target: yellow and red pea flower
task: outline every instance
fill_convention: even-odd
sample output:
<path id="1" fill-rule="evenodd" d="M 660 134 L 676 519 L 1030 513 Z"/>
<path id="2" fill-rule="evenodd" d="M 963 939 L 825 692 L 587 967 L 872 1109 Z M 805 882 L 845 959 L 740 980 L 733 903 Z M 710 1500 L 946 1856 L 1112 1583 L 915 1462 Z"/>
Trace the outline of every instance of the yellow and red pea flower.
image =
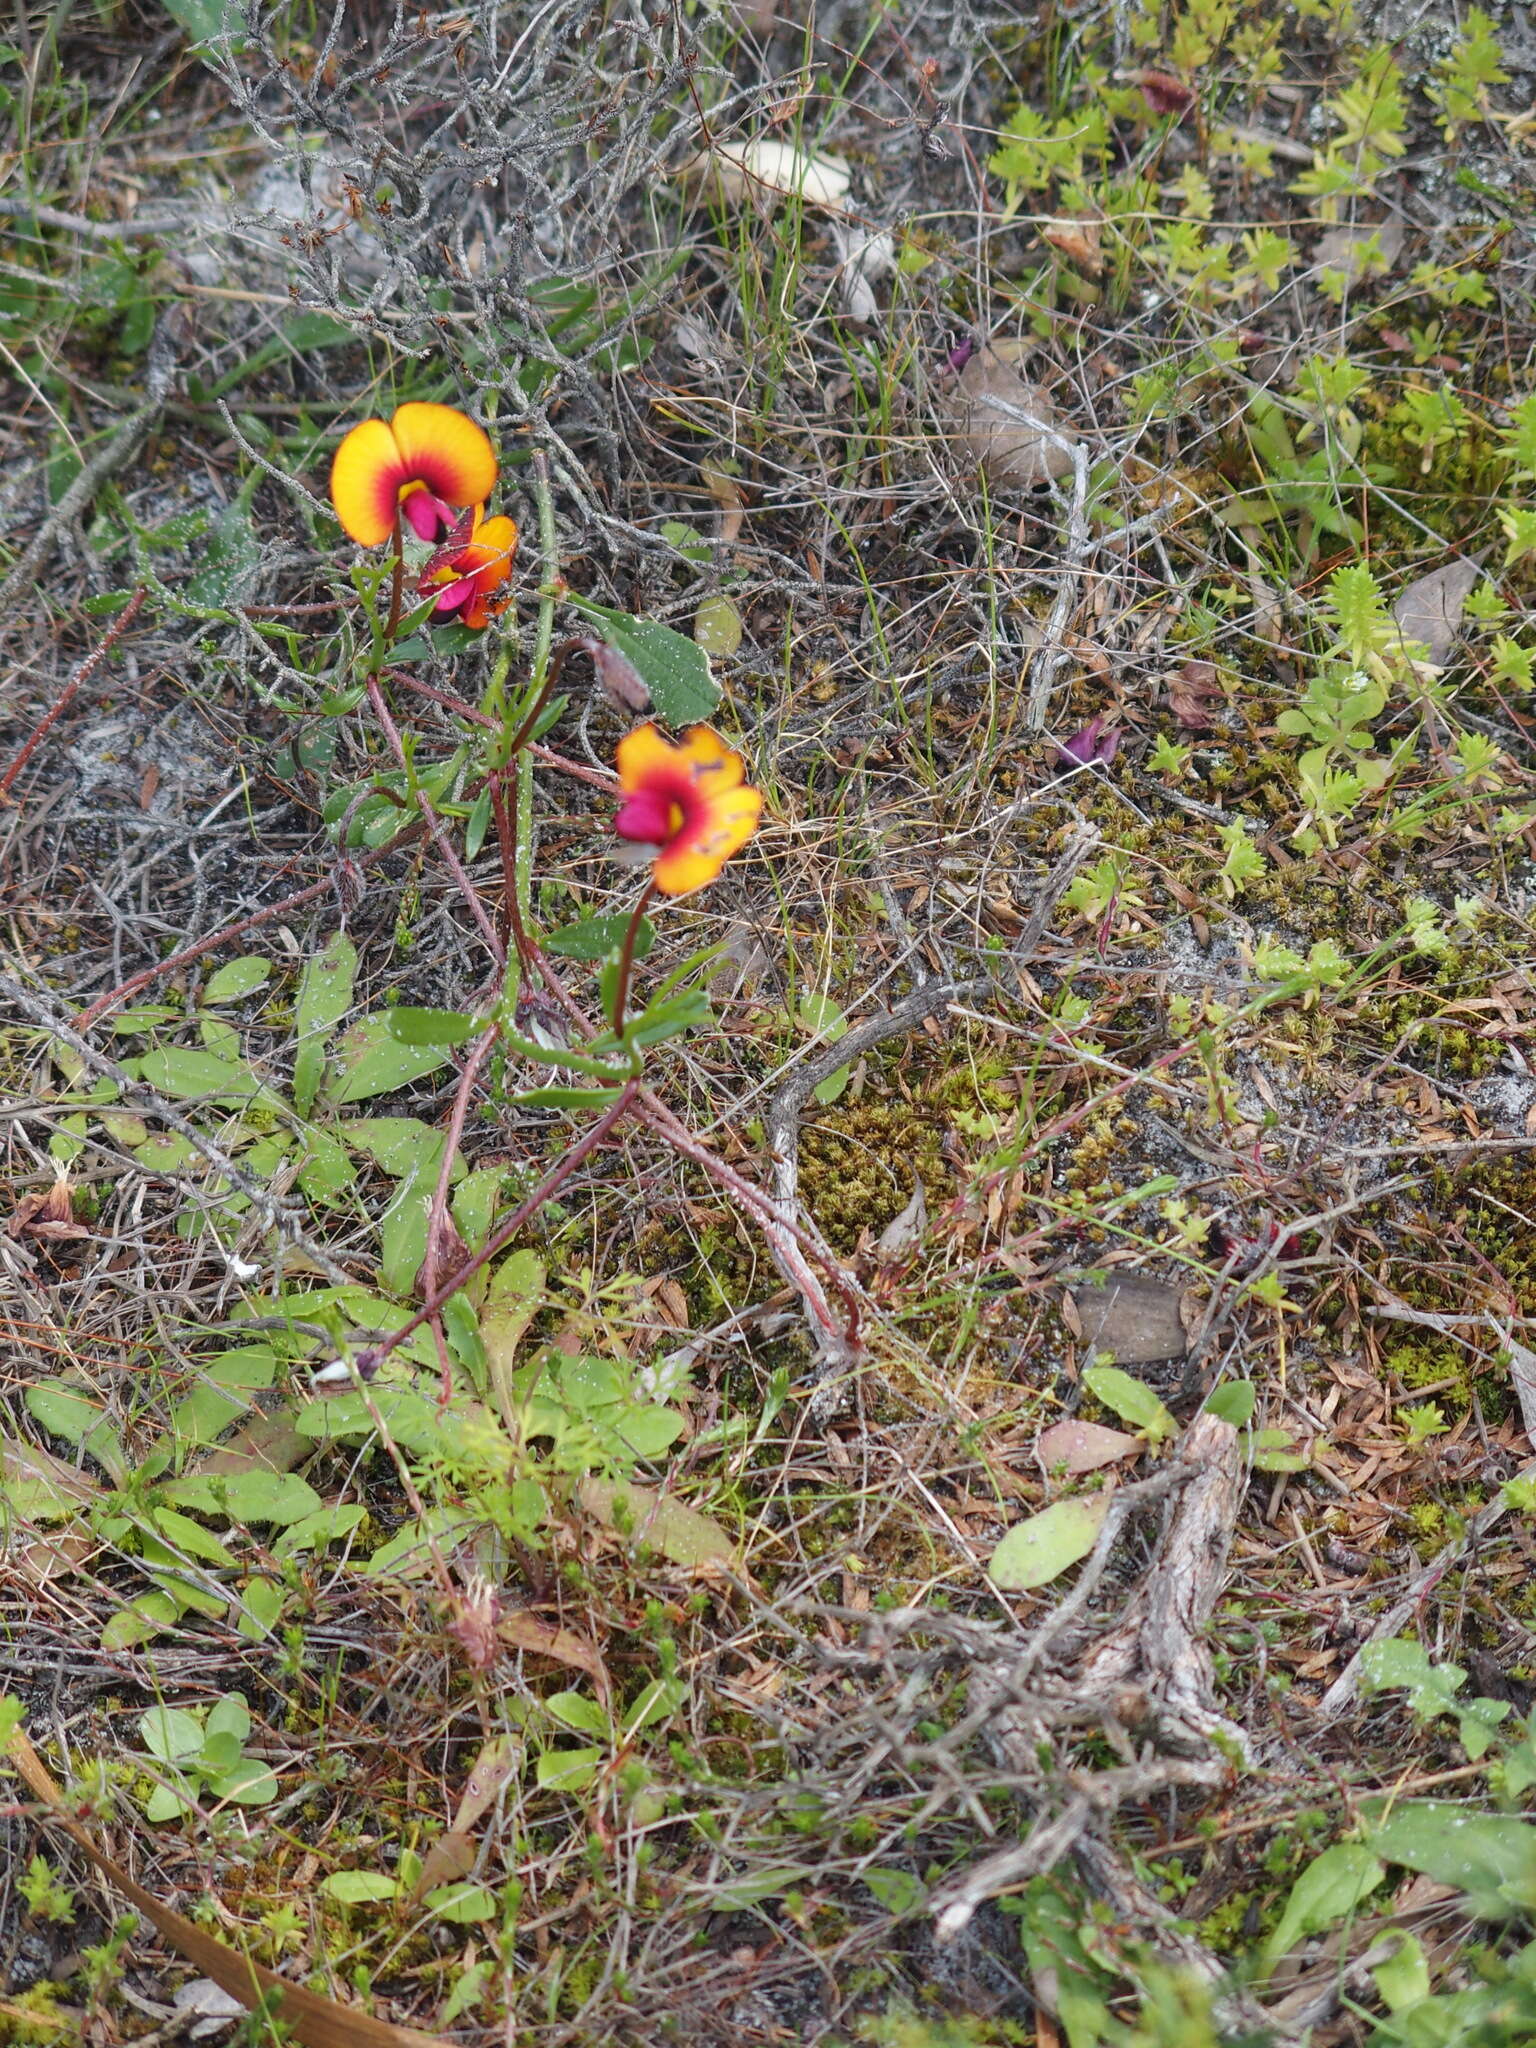
<path id="1" fill-rule="evenodd" d="M 499 598 L 494 595 L 509 578 L 520 532 L 513 519 L 499 515 L 486 521 L 477 506 L 466 535 L 462 531 L 465 521 L 429 561 L 418 585 L 423 594 L 435 587 L 439 592 L 433 614 L 434 622 L 458 623 L 479 631 L 510 602 L 510 593 Z"/>
<path id="2" fill-rule="evenodd" d="M 693 727 L 678 746 L 667 741 L 652 723 L 631 731 L 618 745 L 616 756 L 621 788 L 627 800 L 613 822 L 619 837 L 655 847 L 654 885 L 664 894 L 681 895 L 710 883 L 757 828 L 763 801 L 761 792 L 744 782 L 744 762 L 709 727 Z"/>
<path id="3" fill-rule="evenodd" d="M 331 468 L 330 494 L 339 522 L 352 539 L 365 547 L 379 546 L 392 538 L 401 512 L 421 539 L 437 541 L 454 527 L 454 512 L 484 503 L 497 479 L 497 461 L 485 431 L 458 409 L 435 403 L 409 402 L 398 407 L 389 422 L 372 418 L 351 429 L 337 448 Z"/>

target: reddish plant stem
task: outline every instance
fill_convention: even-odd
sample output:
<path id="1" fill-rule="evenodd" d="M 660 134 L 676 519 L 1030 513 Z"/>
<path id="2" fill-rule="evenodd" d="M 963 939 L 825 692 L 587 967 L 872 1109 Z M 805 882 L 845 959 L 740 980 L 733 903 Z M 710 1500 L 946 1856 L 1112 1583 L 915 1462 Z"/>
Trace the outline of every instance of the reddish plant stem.
<path id="1" fill-rule="evenodd" d="M 54 705 L 50 708 L 0 779 L 0 797 L 6 797 L 38 747 L 86 681 L 102 661 L 138 613 L 146 594 L 145 587 L 140 586 L 107 631 L 98 647 L 77 666 Z"/>
<path id="2" fill-rule="evenodd" d="M 615 1033 L 622 1033 L 628 1000 L 635 948 L 645 909 L 656 888 L 654 873 L 647 883 L 632 913 L 622 942 L 612 1003 L 611 1024 Z"/>
<path id="3" fill-rule="evenodd" d="M 771 1198 L 706 1147 L 649 1088 L 641 1087 L 639 1099 L 643 1121 L 677 1151 L 705 1170 L 739 1202 L 751 1211 L 769 1233 L 782 1266 L 805 1301 L 821 1330 L 823 1350 L 846 1359 L 861 1349 L 859 1331 L 864 1304 L 856 1288 L 837 1261 L 797 1220 L 781 1212 Z M 821 1266 L 847 1307 L 846 1327 L 839 1322 L 809 1261 Z"/>
<path id="4" fill-rule="evenodd" d="M 402 608 L 404 571 L 403 532 L 399 511 L 397 506 L 393 534 L 393 566 L 390 608 L 385 630 L 385 648 L 392 647 L 398 630 Z"/>
<path id="5" fill-rule="evenodd" d="M 638 1082 L 626 1082 L 614 1103 L 580 1140 L 564 1154 L 534 1191 L 494 1233 L 482 1250 L 435 1290 L 407 1323 L 376 1346 L 367 1347 L 375 1368 L 418 1329 L 441 1311 L 446 1302 L 495 1256 L 593 1152 L 630 1110 L 639 1090 Z"/>
<path id="6" fill-rule="evenodd" d="M 444 825 L 423 790 L 418 787 L 415 792 L 415 801 L 421 812 L 433 841 L 455 880 L 499 968 L 505 965 L 505 948 L 486 911 L 478 893 L 454 851 Z M 386 706 L 376 676 L 366 679 L 370 703 L 403 770 L 410 772 L 403 744 Z"/>
<path id="7" fill-rule="evenodd" d="M 99 997 L 72 1020 L 74 1030 L 83 1032 L 91 1027 L 100 1017 L 161 977 L 174 972 L 252 930 L 294 911 L 334 890 L 338 884 L 334 872 L 322 880 L 225 927 L 144 970 Z M 419 836 L 423 827 L 414 823 L 387 845 L 361 851 L 353 864 L 359 868 L 369 867 L 397 852 L 414 837 Z"/>

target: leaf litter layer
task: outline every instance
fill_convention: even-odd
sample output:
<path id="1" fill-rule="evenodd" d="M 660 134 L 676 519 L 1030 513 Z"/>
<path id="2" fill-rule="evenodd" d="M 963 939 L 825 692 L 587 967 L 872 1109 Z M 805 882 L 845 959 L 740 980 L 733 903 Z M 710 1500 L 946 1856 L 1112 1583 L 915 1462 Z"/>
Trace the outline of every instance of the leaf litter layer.
<path id="1" fill-rule="evenodd" d="M 612 13 L 26 16 L 0 302 L 16 390 L 5 479 L 7 1176 L 6 1682 L 97 1847 L 234 1949 L 349 2010 L 459 2039 L 1000 2041 L 1521 2038 L 1529 2023 L 1529 1214 L 1529 476 L 1528 32 L 1474 10 L 1463 23 L 1201 5 L 1022 22 L 1014 10 Z M 703 946 L 708 1006 L 646 1057 L 654 1102 L 545 1183 L 603 1118 L 546 1053 L 597 986 L 640 891 L 608 831 L 636 673 L 663 717 L 712 719 L 765 795 L 763 827 L 717 885 L 634 926 L 639 1000 Z M 515 608 L 482 635 L 417 627 L 365 693 L 366 608 L 324 488 L 343 431 L 412 400 L 463 406 L 490 428 L 522 541 Z M 161 2012 L 185 1975 L 38 1810 L 5 1874 L 6 2025 L 20 2041 Z M 575 657 L 502 818 L 475 777 L 499 654 L 515 687 L 545 661 L 558 630 L 619 650 L 604 691 Z M 482 1068 L 446 1016 L 484 1018 L 517 919 L 540 961 Z M 398 1332 L 532 1198 L 509 1244 L 407 1338 Z M 377 1378 L 317 1377 L 389 1348 Z"/>

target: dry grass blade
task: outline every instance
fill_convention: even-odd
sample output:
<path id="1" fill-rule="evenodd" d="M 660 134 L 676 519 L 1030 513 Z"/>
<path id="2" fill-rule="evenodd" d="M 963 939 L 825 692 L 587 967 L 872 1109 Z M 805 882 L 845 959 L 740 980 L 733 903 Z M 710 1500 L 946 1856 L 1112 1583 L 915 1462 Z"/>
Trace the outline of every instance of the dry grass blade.
<path id="1" fill-rule="evenodd" d="M 274 1972 L 242 1955 L 152 1896 L 99 1847 L 63 1804 L 63 1795 L 25 1734 L 18 1731 L 12 1737 L 7 1756 L 30 1790 L 49 1810 L 49 1819 L 66 1832 L 81 1851 L 155 1928 L 205 1975 L 251 2011 L 261 2005 L 290 2028 L 305 2048 L 448 2048 L 440 2038 L 335 2003 L 301 1986 L 289 1984 Z"/>

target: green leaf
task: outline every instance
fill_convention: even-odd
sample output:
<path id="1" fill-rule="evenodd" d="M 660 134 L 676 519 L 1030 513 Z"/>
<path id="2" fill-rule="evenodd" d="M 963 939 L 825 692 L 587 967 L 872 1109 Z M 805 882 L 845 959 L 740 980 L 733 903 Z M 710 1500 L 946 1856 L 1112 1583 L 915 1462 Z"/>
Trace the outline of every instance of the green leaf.
<path id="1" fill-rule="evenodd" d="M 250 1737 L 252 1721 L 245 1697 L 237 1691 L 221 1696 L 209 1710 L 205 1724 L 208 1737 L 229 1736 L 235 1740 L 237 1752 Z"/>
<path id="2" fill-rule="evenodd" d="M 299 1114 L 307 1118 L 317 1096 L 325 1064 L 324 1040 L 351 1007 L 357 967 L 357 950 L 345 933 L 339 932 L 305 964 L 295 1008 L 295 1032 L 298 1043 L 293 1072 L 293 1098 Z"/>
<path id="3" fill-rule="evenodd" d="M 993 1552 L 987 1571 L 994 1584 L 1004 1590 L 1027 1590 L 1050 1582 L 1092 1550 L 1111 1500 L 1109 1490 L 1092 1495 L 1060 1501 L 1009 1529 Z"/>
<path id="4" fill-rule="evenodd" d="M 1154 1445 L 1177 1432 L 1178 1423 L 1150 1387 L 1116 1366 L 1092 1366 L 1083 1373 L 1083 1384 L 1100 1402 L 1127 1422 Z"/>
<path id="5" fill-rule="evenodd" d="M 720 692 L 711 672 L 708 655 L 696 642 L 653 620 L 643 620 L 572 595 L 573 606 L 595 623 L 603 639 L 631 663 L 650 691 L 657 713 L 674 728 L 708 718 L 719 704 Z"/>
<path id="6" fill-rule="evenodd" d="M 177 1554 L 211 1563 L 220 1568 L 234 1570 L 235 1560 L 218 1536 L 190 1517 L 157 1502 L 140 1525 L 145 1532 L 144 1555 L 159 1563 L 170 1564 L 176 1562 Z"/>
<path id="7" fill-rule="evenodd" d="M 881 1906 L 894 1916 L 901 1917 L 918 1909 L 927 1895 L 927 1889 L 919 1878 L 906 1870 L 871 1867 L 860 1873 L 860 1878 Z"/>
<path id="8" fill-rule="evenodd" d="M 345 1127 L 349 1147 L 373 1160 L 382 1171 L 393 1178 L 404 1178 L 425 1167 L 435 1178 L 440 1166 L 445 1136 L 418 1118 L 406 1116 L 366 1117 L 348 1122 Z M 456 1181 L 463 1177 L 463 1161 L 456 1156 L 450 1177 Z"/>
<path id="9" fill-rule="evenodd" d="M 282 1619 L 285 1602 L 284 1589 L 275 1579 L 252 1578 L 243 1588 L 241 1610 L 237 1618 L 237 1632 L 247 1641 L 260 1642 L 270 1635 Z"/>
<path id="10" fill-rule="evenodd" d="M 263 1523 L 289 1525 L 317 1512 L 323 1504 L 315 1489 L 296 1474 L 260 1468 L 216 1474 L 189 1475 L 165 1483 L 160 1490 L 164 1497 L 201 1512 L 222 1515 L 242 1524 Z"/>
<path id="11" fill-rule="evenodd" d="M 465 1880 L 435 1888 L 427 1894 L 424 1903 L 435 1917 L 450 1924 L 464 1925 L 480 1923 L 497 1917 L 498 1908 L 495 1895 L 484 1885 Z"/>
<path id="12" fill-rule="evenodd" d="M 618 1098 L 620 1091 L 616 1088 L 581 1089 L 552 1086 L 519 1092 L 508 1099 L 519 1106 L 599 1111 L 610 1107 Z"/>
<path id="13" fill-rule="evenodd" d="M 23 1397 L 29 1414 L 49 1433 L 71 1443 L 95 1459 L 119 1486 L 126 1483 L 128 1471 L 127 1459 L 120 1440 L 97 1401 L 58 1381 L 29 1384 Z"/>
<path id="14" fill-rule="evenodd" d="M 334 1542 L 342 1541 L 366 1521 L 370 1511 L 366 1504 L 358 1503 L 326 1507 L 293 1523 L 272 1544 L 273 1556 L 284 1557 L 325 1549 Z"/>
<path id="15" fill-rule="evenodd" d="M 482 1027 L 479 1020 L 469 1013 L 398 1005 L 385 1013 L 389 1035 L 399 1043 L 410 1046 L 458 1045 Z"/>
<path id="16" fill-rule="evenodd" d="M 243 1758 L 230 1769 L 209 1780 L 209 1790 L 216 1799 L 242 1806 L 258 1806 L 270 1803 L 278 1796 L 281 1788 L 277 1776 L 269 1766 L 257 1759 Z"/>
<path id="17" fill-rule="evenodd" d="M 543 941 L 544 949 L 558 956 L 587 961 L 601 960 L 620 949 L 630 921 L 629 913 L 615 913 L 585 919 L 549 934 Z M 648 918 L 642 917 L 637 928 L 633 957 L 638 961 L 649 954 L 655 942 L 656 928 Z"/>
<path id="18" fill-rule="evenodd" d="M 1490 1815 L 1453 1801 L 1425 1800 L 1397 1801 L 1387 1796 L 1364 1799 L 1360 1809 L 1369 1849 L 1385 1861 L 1400 1865 L 1462 1890 L 1478 1916 L 1501 1920 L 1517 1910 L 1536 1909 L 1536 1828 L 1513 1816 Z"/>
<path id="19" fill-rule="evenodd" d="M 149 1753 L 162 1763 L 175 1764 L 190 1760 L 200 1754 L 204 1740 L 204 1727 L 200 1718 L 184 1710 L 157 1705 L 140 1715 L 138 1722 L 140 1737 Z"/>
<path id="20" fill-rule="evenodd" d="M 113 1614 L 100 1632 L 99 1641 L 101 1649 L 108 1651 L 126 1650 L 152 1638 L 174 1624 L 180 1611 L 178 1603 L 163 1591 L 153 1591 L 136 1596 Z"/>
<path id="21" fill-rule="evenodd" d="M 238 36 L 244 25 L 244 11 L 240 0 L 160 0 L 166 12 L 184 31 L 193 45 L 213 43 L 223 36 Z"/>
<path id="22" fill-rule="evenodd" d="M 243 1060 L 227 1059 L 196 1047 L 155 1048 L 134 1061 L 126 1062 L 152 1089 L 173 1099 L 203 1098 L 221 1099 L 241 1106 L 256 1105 L 281 1107 L 280 1100 L 267 1090 Z"/>
<path id="23" fill-rule="evenodd" d="M 1065 2033 L 1069 2048 L 1099 2048 L 1115 2037 L 1107 1999 L 1112 1980 L 1086 1948 L 1082 1935 L 1094 1929 L 1093 1915 L 1084 1898 L 1052 1877 L 1030 1879 L 1018 1901 L 1004 1901 L 1004 1910 L 1018 1914 L 1020 1939 L 1033 1978 L 1039 1986 L 1051 1986 L 1053 1995 L 1048 2001 Z"/>
<path id="24" fill-rule="evenodd" d="M 543 1704 L 547 1711 L 564 1726 L 576 1732 L 597 1737 L 601 1741 L 609 1740 L 612 1732 L 608 1716 L 598 1704 L 583 1694 L 572 1691 L 561 1691 L 546 1697 Z"/>
<path id="25" fill-rule="evenodd" d="M 208 609 L 223 609 L 244 596 L 249 579 L 262 560 L 264 548 L 252 525 L 249 501 L 243 494 L 226 507 L 197 551 L 201 565 L 183 588 L 188 605 Z M 204 9 L 200 0 L 175 0 L 176 9 L 189 4 L 201 14 L 216 11 L 221 20 L 227 10 L 214 0 L 214 8 Z"/>
<path id="26" fill-rule="evenodd" d="M 701 603 L 695 616 L 693 638 L 708 657 L 729 658 L 740 648 L 744 635 L 744 630 L 740 612 L 736 605 L 728 596 L 718 594 L 707 598 Z"/>
<path id="27" fill-rule="evenodd" d="M 1423 1947 L 1415 1935 L 1395 1929 L 1398 1934 L 1399 1945 L 1395 1953 L 1372 1970 L 1382 2001 L 1393 2014 L 1423 2002 L 1430 1994 L 1430 1975 Z"/>
<path id="28" fill-rule="evenodd" d="M 645 1687 L 623 1716 L 623 1733 L 627 1738 L 650 1726 L 668 1718 L 675 1713 L 686 1695 L 686 1690 L 680 1679 L 656 1678 Z"/>
<path id="29" fill-rule="evenodd" d="M 335 1057 L 337 1077 L 327 1092 L 332 1105 L 341 1106 L 394 1091 L 435 1072 L 449 1062 L 449 1053 L 437 1047 L 405 1045 L 394 1038 L 389 1029 L 388 1013 L 374 1013 L 350 1027 L 339 1042 Z"/>
<path id="30" fill-rule="evenodd" d="M 575 1793 L 586 1789 L 592 1782 L 604 1758 L 605 1751 L 594 1747 L 550 1749 L 537 1758 L 536 1781 L 539 1787 L 568 1793 Z"/>
<path id="31" fill-rule="evenodd" d="M 318 1888 L 321 1895 L 344 1904 L 376 1903 L 394 1899 L 397 1891 L 397 1881 L 381 1872 L 362 1870 L 344 1870 L 331 1873 L 320 1881 Z"/>
<path id="32" fill-rule="evenodd" d="M 1251 1419 L 1256 1403 L 1256 1388 L 1252 1382 L 1236 1381 L 1225 1383 L 1213 1390 L 1204 1404 L 1206 1412 L 1212 1414 L 1238 1428 L 1245 1427 Z"/>
<path id="33" fill-rule="evenodd" d="M 1354 1912 L 1366 1896 L 1378 1886 L 1385 1875 L 1384 1865 L 1364 1844 L 1339 1843 L 1321 1852 L 1296 1880 L 1280 1918 L 1264 1947 L 1265 1961 L 1271 1965 L 1291 1952 L 1303 1938 L 1330 1926 Z"/>
<path id="34" fill-rule="evenodd" d="M 254 993 L 266 985 L 271 976 L 271 962 L 260 956 L 241 956 L 219 968 L 209 979 L 203 991 L 202 1001 L 206 1006 L 235 1001 Z"/>

